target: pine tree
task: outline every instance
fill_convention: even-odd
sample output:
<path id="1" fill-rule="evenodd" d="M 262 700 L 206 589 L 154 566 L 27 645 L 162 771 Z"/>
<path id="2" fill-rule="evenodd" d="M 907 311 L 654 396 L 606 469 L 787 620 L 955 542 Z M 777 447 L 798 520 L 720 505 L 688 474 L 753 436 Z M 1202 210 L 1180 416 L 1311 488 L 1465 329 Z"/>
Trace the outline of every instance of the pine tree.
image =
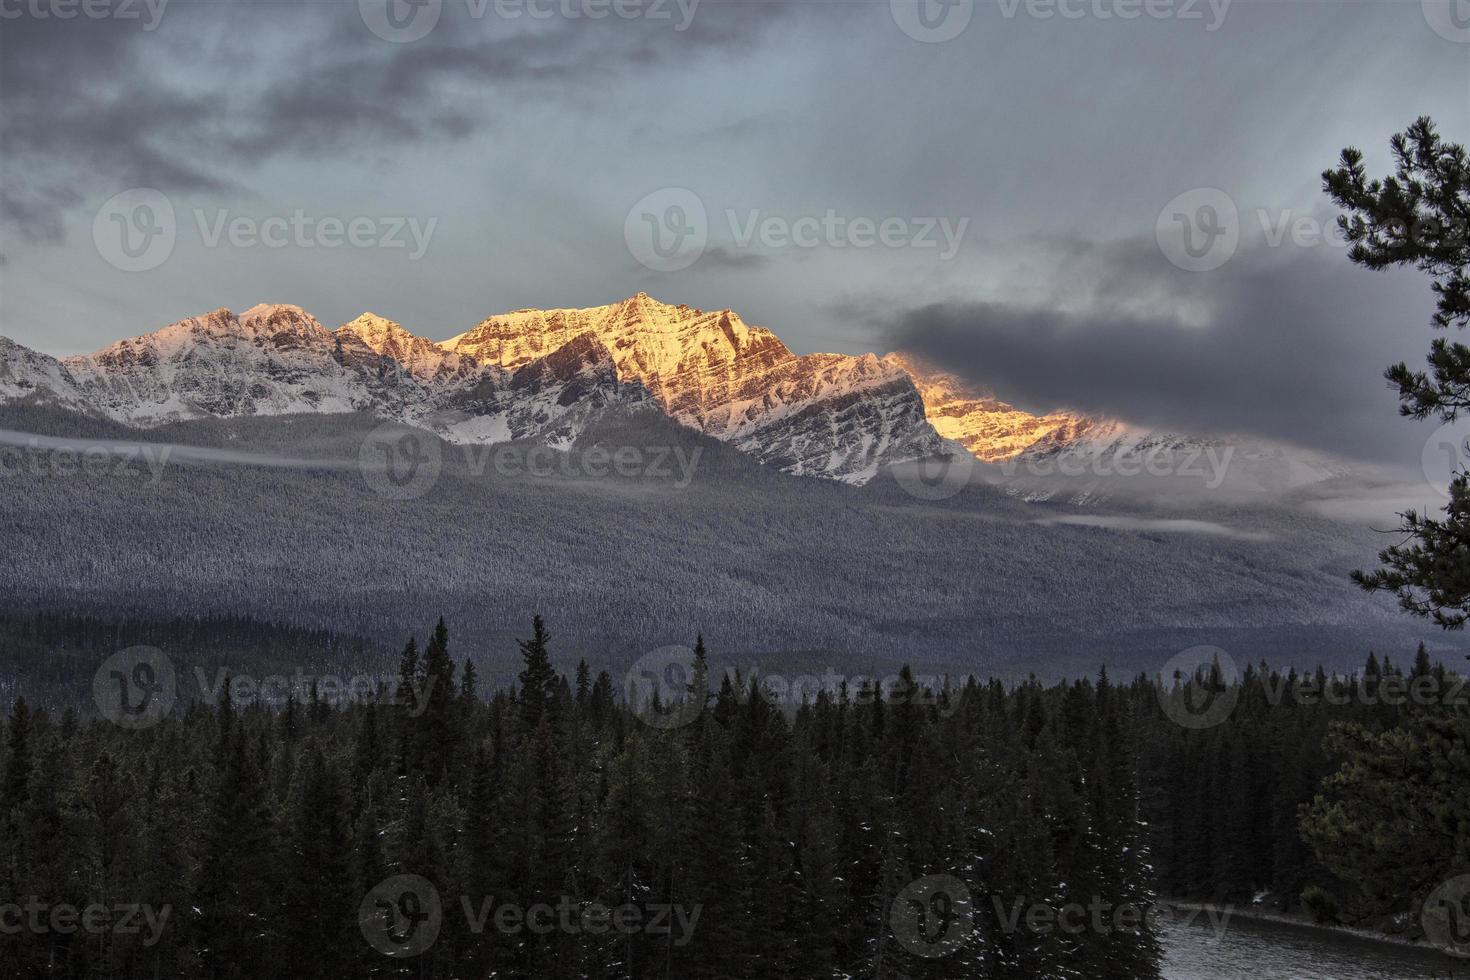
<path id="1" fill-rule="evenodd" d="M 537 615 L 533 620 L 533 637 L 529 640 L 518 641 L 524 665 L 519 677 L 520 691 L 520 718 L 523 731 L 534 732 L 543 718 L 550 718 L 554 711 L 557 686 L 557 677 L 551 663 L 548 648 L 549 637 L 541 617 Z"/>

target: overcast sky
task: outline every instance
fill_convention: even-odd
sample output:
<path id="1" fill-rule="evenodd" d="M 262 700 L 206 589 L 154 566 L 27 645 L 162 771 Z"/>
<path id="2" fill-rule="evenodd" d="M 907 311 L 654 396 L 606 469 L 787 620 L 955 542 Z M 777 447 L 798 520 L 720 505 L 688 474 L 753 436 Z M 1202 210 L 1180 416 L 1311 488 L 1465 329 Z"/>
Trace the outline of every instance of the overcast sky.
<path id="1" fill-rule="evenodd" d="M 1332 225 L 1319 174 L 1347 144 L 1362 146 L 1375 173 L 1387 168 L 1387 136 L 1428 113 L 1450 140 L 1470 140 L 1470 35 L 1441 0 L 1353 3 L 1274 0 L 921 0 L 622 0 L 331 0 L 279 2 L 100 0 L 0 0 L 0 333 L 52 354 L 78 353 L 217 307 L 293 301 L 332 327 L 368 309 L 439 340 L 503 309 L 604 304 L 642 289 L 665 301 L 735 309 L 803 352 L 919 348 L 1027 408 L 1077 407 L 1199 430 L 1253 432 L 1373 458 L 1399 455 L 1407 432 L 1379 375 L 1391 359 L 1421 359 L 1433 297 L 1416 273 L 1367 273 L 1312 229 Z M 1202 257 L 1181 251 L 1179 218 L 1212 215 L 1225 232 Z"/>

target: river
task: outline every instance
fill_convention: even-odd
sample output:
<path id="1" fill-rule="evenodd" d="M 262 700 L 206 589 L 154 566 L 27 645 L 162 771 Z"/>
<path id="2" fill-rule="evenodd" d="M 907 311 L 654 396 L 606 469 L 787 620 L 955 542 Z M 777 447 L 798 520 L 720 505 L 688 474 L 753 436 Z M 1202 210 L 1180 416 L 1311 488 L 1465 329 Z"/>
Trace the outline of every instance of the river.
<path id="1" fill-rule="evenodd" d="M 1452 980 L 1470 980 L 1470 959 L 1458 959 L 1430 951 L 1394 945 L 1308 927 L 1230 917 L 1221 929 L 1203 911 L 1191 920 L 1188 913 L 1170 913 L 1163 917 L 1165 955 L 1163 973 L 1165 980 Z"/>

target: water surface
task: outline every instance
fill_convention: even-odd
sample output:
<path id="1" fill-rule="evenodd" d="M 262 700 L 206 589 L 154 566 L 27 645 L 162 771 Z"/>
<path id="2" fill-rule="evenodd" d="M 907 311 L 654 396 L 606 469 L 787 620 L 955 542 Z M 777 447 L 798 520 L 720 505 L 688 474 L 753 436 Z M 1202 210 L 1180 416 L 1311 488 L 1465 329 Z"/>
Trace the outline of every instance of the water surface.
<path id="1" fill-rule="evenodd" d="M 1163 916 L 1165 955 L 1163 973 L 1165 980 L 1452 980 L 1470 980 L 1470 959 L 1458 959 L 1427 950 L 1414 949 L 1312 928 L 1229 917 L 1222 929 L 1203 912 L 1191 919 L 1189 913 L 1173 913 Z"/>

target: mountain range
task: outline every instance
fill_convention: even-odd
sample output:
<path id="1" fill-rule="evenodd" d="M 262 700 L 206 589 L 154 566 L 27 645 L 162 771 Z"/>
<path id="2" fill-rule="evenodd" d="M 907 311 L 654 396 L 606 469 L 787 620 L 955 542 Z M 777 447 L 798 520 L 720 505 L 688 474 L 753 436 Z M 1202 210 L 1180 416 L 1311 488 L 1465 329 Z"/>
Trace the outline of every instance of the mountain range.
<path id="1" fill-rule="evenodd" d="M 1177 473 L 1206 454 L 1241 451 L 1232 479 L 1253 489 L 1285 490 L 1344 472 L 1336 461 L 1259 441 L 1214 440 L 1151 430 L 1072 411 L 1031 414 L 908 354 L 794 354 L 770 329 L 747 325 L 737 313 L 662 303 L 641 292 L 621 302 L 584 309 L 520 310 L 488 317 L 465 332 L 438 343 L 416 335 L 394 321 L 367 312 L 331 331 L 296 305 L 258 305 L 238 314 L 222 308 L 84 355 L 55 359 L 0 337 L 0 401 L 37 400 L 143 427 L 200 418 L 362 412 L 426 428 L 455 443 L 495 443 L 534 437 L 561 448 L 573 444 L 592 416 L 612 406 L 652 404 L 669 417 L 786 473 L 865 485 L 885 467 L 917 460 L 960 457 L 1029 499 L 1096 497 L 1114 471 Z"/>
<path id="2" fill-rule="evenodd" d="M 908 355 L 795 354 L 774 334 L 735 315 L 661 304 L 643 295 L 584 310 L 525 310 L 493 316 L 440 343 L 370 313 L 330 330 L 296 306 L 214 311 L 79 357 L 53 358 L 0 338 L 0 469 L 7 562 L 0 564 L 0 611 L 85 611 L 99 617 L 242 615 L 401 643 L 404 625 L 447 615 L 484 667 L 509 667 L 530 616 L 545 613 L 565 653 L 618 669 L 660 645 L 686 642 L 697 633 L 743 666 L 886 669 L 907 660 L 936 670 L 1050 674 L 1150 670 L 1190 645 L 1221 645 L 1242 661 L 1358 664 L 1369 646 L 1400 655 L 1426 633 L 1383 600 L 1354 588 L 1347 573 L 1370 564 L 1382 537 L 1337 506 L 1366 483 L 1349 464 L 1267 442 L 1169 433 L 1076 412 L 1030 414 Z M 363 451 L 403 422 L 440 469 L 417 497 L 384 491 Z M 88 472 L 48 453 L 103 449 L 128 469 Z M 561 459 L 539 470 L 490 464 L 487 453 L 502 451 Z M 607 459 L 640 446 L 652 468 L 610 472 Z"/>

